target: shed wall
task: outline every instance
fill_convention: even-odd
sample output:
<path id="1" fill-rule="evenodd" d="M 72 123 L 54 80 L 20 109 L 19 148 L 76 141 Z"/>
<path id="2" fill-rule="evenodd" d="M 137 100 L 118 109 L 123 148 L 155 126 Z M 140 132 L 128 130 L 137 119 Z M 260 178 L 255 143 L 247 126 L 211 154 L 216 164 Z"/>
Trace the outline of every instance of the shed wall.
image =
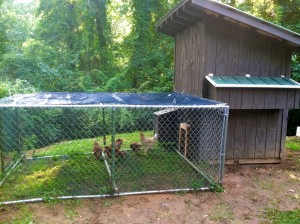
<path id="1" fill-rule="evenodd" d="M 175 63 L 175 90 L 178 91 L 196 95 L 206 97 L 208 93 L 205 76 L 211 73 L 219 75 L 240 75 L 251 74 L 251 76 L 279 76 L 284 75 L 289 78 L 291 74 L 291 50 L 287 48 L 284 42 L 276 41 L 264 35 L 240 26 L 236 26 L 232 22 L 206 17 L 203 20 L 177 34 L 176 37 Z"/>

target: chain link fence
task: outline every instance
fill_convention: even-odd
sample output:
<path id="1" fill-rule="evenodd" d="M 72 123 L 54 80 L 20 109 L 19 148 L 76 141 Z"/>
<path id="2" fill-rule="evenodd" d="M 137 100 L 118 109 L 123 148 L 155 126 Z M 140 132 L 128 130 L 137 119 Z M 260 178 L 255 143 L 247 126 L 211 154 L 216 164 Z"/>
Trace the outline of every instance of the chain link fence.
<path id="1" fill-rule="evenodd" d="M 94 108 L 74 106 L 70 108 L 30 107 L 4 107 L 0 109 L 0 156 L 1 161 L 0 184 L 0 202 L 40 198 L 44 199 L 67 196 L 83 196 L 131 194 L 139 193 L 206 189 L 215 184 L 222 182 L 224 163 L 224 145 L 228 107 L 148 107 L 144 106 L 103 108 L 99 107 Z"/>

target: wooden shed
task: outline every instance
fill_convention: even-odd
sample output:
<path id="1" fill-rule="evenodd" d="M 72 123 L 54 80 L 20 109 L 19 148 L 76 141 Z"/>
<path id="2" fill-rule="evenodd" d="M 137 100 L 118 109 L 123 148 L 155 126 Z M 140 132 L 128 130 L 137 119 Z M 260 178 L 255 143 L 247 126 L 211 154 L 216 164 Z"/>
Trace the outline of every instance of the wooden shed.
<path id="1" fill-rule="evenodd" d="M 300 103 L 299 96 L 300 85 L 290 79 L 291 73 L 291 53 L 300 51 L 300 35 L 296 33 L 248 14 L 222 3 L 209 0 L 186 0 L 181 2 L 158 23 L 157 30 L 175 38 L 175 63 L 174 86 L 175 91 L 196 95 L 228 103 L 230 107 L 226 158 L 228 163 L 275 163 L 280 161 L 284 154 L 288 114 L 288 109 L 298 108 Z"/>

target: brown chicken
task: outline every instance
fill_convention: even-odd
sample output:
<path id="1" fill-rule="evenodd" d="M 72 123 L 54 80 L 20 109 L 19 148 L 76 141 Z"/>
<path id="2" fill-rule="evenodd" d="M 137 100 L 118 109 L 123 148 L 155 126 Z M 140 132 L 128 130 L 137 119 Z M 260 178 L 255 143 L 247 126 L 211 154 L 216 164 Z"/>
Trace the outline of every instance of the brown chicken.
<path id="1" fill-rule="evenodd" d="M 93 150 L 93 154 L 96 158 L 98 161 L 99 159 L 102 155 L 102 151 L 103 151 L 101 147 L 96 140 L 95 138 L 94 143 Z"/>
<path id="2" fill-rule="evenodd" d="M 117 156 L 124 157 L 126 154 L 120 150 L 123 143 L 123 139 L 117 139 L 115 142 L 115 153 Z M 105 151 L 106 155 L 110 158 L 112 157 L 112 144 L 108 145 L 110 146 L 105 146 Z"/>
<path id="3" fill-rule="evenodd" d="M 138 142 L 133 142 L 130 144 L 130 149 L 131 147 L 132 151 L 136 152 L 140 150 L 142 146 L 142 144 Z"/>
<path id="4" fill-rule="evenodd" d="M 147 154 L 148 150 L 152 148 L 153 145 L 157 142 L 158 138 L 158 134 L 156 132 L 155 135 L 152 137 L 145 137 L 145 136 L 141 131 L 140 135 L 140 139 L 142 144 L 145 148 L 145 155 Z"/>

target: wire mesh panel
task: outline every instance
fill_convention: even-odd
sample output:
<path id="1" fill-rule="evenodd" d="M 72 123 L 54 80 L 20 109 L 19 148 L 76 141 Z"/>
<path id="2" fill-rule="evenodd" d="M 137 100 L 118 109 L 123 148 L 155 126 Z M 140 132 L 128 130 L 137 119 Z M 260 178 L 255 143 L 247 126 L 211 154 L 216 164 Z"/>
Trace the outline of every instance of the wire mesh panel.
<path id="1" fill-rule="evenodd" d="M 126 193 L 138 193 L 180 190 L 193 190 L 206 188 L 222 180 L 222 159 L 224 155 L 224 143 L 225 125 L 228 107 L 149 107 L 145 106 L 123 107 L 75 107 L 4 107 L 0 109 L 0 150 L 1 163 L 0 184 L 0 201 L 6 201 L 67 196 L 116 195 Z"/>

